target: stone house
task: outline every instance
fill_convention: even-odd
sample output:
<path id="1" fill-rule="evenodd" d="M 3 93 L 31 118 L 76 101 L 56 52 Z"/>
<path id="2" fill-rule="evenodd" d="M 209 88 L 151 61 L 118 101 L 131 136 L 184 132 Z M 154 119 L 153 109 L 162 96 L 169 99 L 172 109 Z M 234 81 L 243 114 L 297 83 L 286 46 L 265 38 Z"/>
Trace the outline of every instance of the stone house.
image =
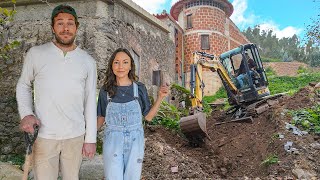
<path id="1" fill-rule="evenodd" d="M 76 40 L 76 44 L 87 51 L 91 55 L 95 58 L 97 64 L 98 74 L 98 87 L 101 87 L 105 76 L 107 62 L 113 51 L 119 47 L 124 47 L 130 50 L 134 57 L 137 67 L 137 71 L 140 81 L 146 84 L 150 96 L 156 96 L 157 87 L 152 84 L 152 79 L 153 71 L 161 70 L 166 72 L 166 80 L 170 82 L 174 81 L 174 57 L 175 46 L 169 35 L 170 35 L 168 27 L 161 21 L 138 6 L 130 0 L 88 0 L 84 1 L 76 0 L 49 0 L 48 3 L 44 3 L 39 0 L 17 0 L 16 7 L 17 13 L 14 21 L 10 26 L 10 30 L 4 33 L 9 41 L 15 39 L 20 41 L 21 45 L 9 54 L 10 58 L 8 61 L 0 60 L 0 71 L 1 75 L 0 88 L 0 159 L 12 154 L 21 153 L 25 152 L 25 146 L 23 140 L 23 136 L 18 127 L 20 119 L 17 110 L 17 104 L 15 98 L 15 88 L 22 69 L 23 59 L 26 53 L 30 47 L 50 41 L 53 37 L 51 30 L 51 13 L 53 8 L 62 3 L 68 4 L 75 8 L 79 17 L 80 26 Z M 0 7 L 12 7 L 9 1 L 0 2 Z"/>
<path id="2" fill-rule="evenodd" d="M 160 70 L 165 73 L 165 81 L 172 82 L 188 87 L 189 74 L 188 69 L 192 52 L 199 50 L 211 53 L 219 54 L 248 41 L 229 18 L 233 11 L 232 4 L 226 0 L 180 0 L 172 6 L 170 14 L 164 13 L 153 16 L 130 0 L 47 0 L 48 4 L 38 0 L 17 0 L 16 7 L 17 12 L 14 22 L 10 24 L 10 30 L 2 33 L 9 41 L 15 39 L 20 41 L 21 45 L 9 54 L 10 59 L 5 61 L 0 58 L 0 160 L 10 155 L 25 152 L 23 136 L 18 127 L 20 119 L 17 110 L 17 104 L 15 98 L 15 88 L 22 69 L 23 59 L 26 53 L 32 46 L 42 44 L 49 41 L 53 38 L 50 25 L 50 20 L 52 9 L 59 4 L 66 3 L 75 8 L 79 17 L 80 25 L 75 43 L 95 58 L 97 64 L 98 78 L 98 88 L 103 84 L 108 59 L 113 51 L 119 47 L 124 47 L 130 50 L 134 58 L 139 78 L 147 87 L 150 96 L 156 96 L 157 86 L 152 85 L 153 72 Z M 216 74 L 206 70 L 204 77 L 206 85 L 205 94 L 213 94 L 221 85 L 220 80 Z M 10 0 L 0 1 L 0 7 L 13 7 Z"/>

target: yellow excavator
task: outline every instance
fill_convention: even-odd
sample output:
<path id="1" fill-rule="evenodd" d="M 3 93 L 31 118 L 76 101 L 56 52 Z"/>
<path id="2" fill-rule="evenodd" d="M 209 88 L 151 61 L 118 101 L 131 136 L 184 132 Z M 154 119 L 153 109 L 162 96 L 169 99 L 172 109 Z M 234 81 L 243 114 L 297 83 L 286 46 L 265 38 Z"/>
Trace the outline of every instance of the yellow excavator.
<path id="1" fill-rule="evenodd" d="M 251 43 L 241 45 L 238 47 L 224 53 L 219 56 L 202 52 L 193 52 L 193 61 L 190 66 L 190 95 L 192 107 L 189 110 L 189 116 L 182 117 L 179 122 L 181 130 L 189 141 L 192 144 L 196 146 L 204 141 L 205 136 L 209 138 L 206 128 L 206 116 L 203 110 L 204 85 L 202 75 L 202 68 L 209 68 L 212 72 L 217 72 L 227 93 L 229 103 L 231 107 L 225 112 L 233 117 L 227 122 L 243 121 L 253 121 L 253 117 L 265 111 L 274 105 L 278 103 L 278 97 L 282 95 L 271 96 L 268 87 L 268 80 L 264 69 L 262 63 L 257 46 Z M 217 124 L 227 123 L 226 122 L 216 123 Z"/>

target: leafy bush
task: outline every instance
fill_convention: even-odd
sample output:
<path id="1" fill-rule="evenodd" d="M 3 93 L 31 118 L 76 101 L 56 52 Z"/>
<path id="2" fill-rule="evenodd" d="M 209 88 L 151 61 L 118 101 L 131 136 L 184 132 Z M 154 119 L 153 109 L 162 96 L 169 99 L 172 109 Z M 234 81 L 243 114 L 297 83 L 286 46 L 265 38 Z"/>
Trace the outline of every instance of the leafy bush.
<path id="1" fill-rule="evenodd" d="M 184 117 L 189 115 L 189 109 L 192 105 L 191 104 L 190 95 L 190 91 L 176 84 L 171 85 L 171 90 L 174 97 L 176 97 L 179 102 L 184 101 L 185 101 L 185 107 L 177 107 L 164 101 L 161 104 L 159 110 L 157 114 L 153 119 L 150 124 L 153 125 L 161 125 L 167 128 L 177 130 L 175 131 L 180 131 L 179 120 L 180 122 L 181 117 Z M 203 99 L 203 112 L 208 116 L 210 116 L 212 111 L 211 106 L 209 105 L 207 100 Z"/>
<path id="2" fill-rule="evenodd" d="M 191 101 L 189 97 L 190 95 L 190 91 L 183 87 L 177 84 L 172 84 L 171 87 L 171 94 L 180 102 L 184 101 L 186 106 L 186 107 L 190 107 L 191 105 Z"/>
<path id="3" fill-rule="evenodd" d="M 154 117 L 150 124 L 155 125 L 162 125 L 165 127 L 179 131 L 180 130 L 179 123 L 180 117 L 186 112 L 182 112 L 178 110 L 175 106 L 163 101 L 160 106 L 160 108 L 156 116 L 157 117 Z"/>
<path id="4" fill-rule="evenodd" d="M 276 72 L 270 67 L 267 67 L 265 70 L 267 77 L 270 78 L 274 76 L 276 76 Z"/>
<path id="5" fill-rule="evenodd" d="M 20 46 L 20 42 L 16 40 L 9 41 L 6 35 L 9 31 L 10 33 L 10 27 L 12 27 L 8 24 L 14 20 L 14 16 L 17 12 L 14 5 L 16 2 L 16 0 L 11 0 L 13 7 L 14 8 L 10 9 L 0 7 L 0 30 L 1 28 L 0 35 L 0 60 L 2 59 L 7 60 L 10 58 L 9 55 L 8 55 L 11 50 L 19 46 Z"/>
<path id="6" fill-rule="evenodd" d="M 302 66 L 299 66 L 298 69 L 297 73 L 300 74 L 307 73 L 308 71 L 308 69 Z"/>
<path id="7" fill-rule="evenodd" d="M 300 126 L 305 130 L 316 133 L 316 134 L 320 134 L 320 106 L 319 104 L 313 107 L 299 110 L 295 111 L 289 111 L 289 113 L 292 117 L 292 121 L 291 123 L 297 126 Z"/>

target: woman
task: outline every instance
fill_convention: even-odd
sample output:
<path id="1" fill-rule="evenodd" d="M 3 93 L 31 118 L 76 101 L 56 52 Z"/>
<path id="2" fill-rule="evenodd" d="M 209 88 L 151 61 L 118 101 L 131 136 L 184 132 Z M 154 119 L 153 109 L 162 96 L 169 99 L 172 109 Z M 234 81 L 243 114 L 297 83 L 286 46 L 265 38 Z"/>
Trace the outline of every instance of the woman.
<path id="1" fill-rule="evenodd" d="M 109 61 L 106 75 L 107 79 L 99 94 L 98 105 L 98 128 L 99 130 L 105 121 L 107 126 L 105 130 L 105 134 L 103 147 L 104 165 L 105 176 L 106 180 L 118 180 L 116 179 L 126 180 L 130 179 L 135 180 L 140 180 L 144 151 L 144 134 L 142 122 L 142 115 L 147 121 L 151 121 L 156 114 L 164 97 L 168 95 L 169 91 L 169 86 L 164 86 L 160 87 L 157 99 L 152 107 L 151 106 L 147 91 L 145 85 L 137 81 L 137 77 L 135 74 L 135 65 L 132 57 L 127 49 L 119 48 L 112 55 Z"/>

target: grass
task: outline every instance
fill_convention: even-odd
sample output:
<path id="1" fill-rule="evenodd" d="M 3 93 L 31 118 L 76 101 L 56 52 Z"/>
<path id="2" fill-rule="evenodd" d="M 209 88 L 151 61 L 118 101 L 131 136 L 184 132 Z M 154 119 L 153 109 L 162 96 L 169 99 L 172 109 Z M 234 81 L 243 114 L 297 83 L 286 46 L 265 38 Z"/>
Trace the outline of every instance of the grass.
<path id="1" fill-rule="evenodd" d="M 269 88 L 271 92 L 271 94 L 275 94 L 285 92 L 289 92 L 287 93 L 292 94 L 296 92 L 307 85 L 311 82 L 316 81 L 316 82 L 319 81 L 320 77 L 320 73 L 319 72 L 317 73 L 304 73 L 299 75 L 295 77 L 284 76 L 278 77 L 269 78 Z"/>
<path id="2" fill-rule="evenodd" d="M 266 159 L 262 161 L 260 165 L 269 166 L 273 164 L 275 164 L 279 162 L 278 156 L 273 154 L 271 155 L 269 155 Z"/>
<path id="3" fill-rule="evenodd" d="M 308 70 L 303 67 L 299 67 L 299 75 L 295 77 L 283 76 L 276 76 L 276 75 L 275 71 L 271 68 L 269 66 L 266 70 L 269 82 L 269 86 L 268 86 L 271 93 L 272 94 L 282 93 L 285 92 L 290 95 L 292 95 L 300 89 L 306 86 L 311 82 L 318 82 L 320 78 L 320 72 L 313 73 L 309 73 Z M 221 87 L 214 95 L 210 96 L 206 96 L 203 98 L 204 102 L 209 103 L 213 102 L 218 99 L 223 98 L 227 98 L 227 94 L 225 88 Z M 227 103 L 225 107 L 222 108 L 224 109 L 228 109 L 226 108 L 231 106 Z"/>
<path id="4" fill-rule="evenodd" d="M 282 60 L 281 59 L 269 58 L 265 57 L 261 57 L 262 62 L 282 62 Z"/>
<path id="5" fill-rule="evenodd" d="M 10 156 L 3 160 L 4 162 L 8 162 L 14 165 L 17 165 L 21 168 L 24 163 L 25 159 L 25 154 L 15 154 L 17 155 Z"/>
<path id="6" fill-rule="evenodd" d="M 270 67 L 267 67 L 265 70 L 267 77 L 271 78 L 275 76 L 276 76 L 276 72 Z"/>
<path id="7" fill-rule="evenodd" d="M 217 93 L 211 96 L 206 96 L 203 98 L 203 102 L 204 101 L 208 103 L 214 102 L 216 100 L 222 98 L 227 98 L 227 94 L 225 89 L 226 88 L 222 87 L 216 92 Z"/>

